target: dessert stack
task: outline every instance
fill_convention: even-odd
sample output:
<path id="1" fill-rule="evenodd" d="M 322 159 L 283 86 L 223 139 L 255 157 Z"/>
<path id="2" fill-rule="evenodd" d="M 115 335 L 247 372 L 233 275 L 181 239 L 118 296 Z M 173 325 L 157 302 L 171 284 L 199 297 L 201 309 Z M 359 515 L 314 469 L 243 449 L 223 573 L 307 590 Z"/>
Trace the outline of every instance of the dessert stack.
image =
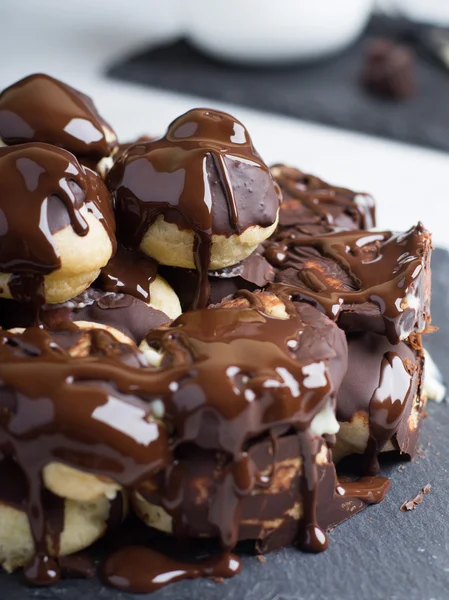
<path id="1" fill-rule="evenodd" d="M 414 456 L 424 410 L 422 334 L 430 328 L 430 235 L 420 223 L 403 233 L 376 230 L 373 198 L 340 188 L 285 165 L 265 166 L 243 124 L 227 113 L 205 108 L 191 110 L 173 121 L 161 138 L 120 145 L 111 127 L 100 116 L 89 97 L 46 75 L 32 75 L 0 93 L 0 394 L 0 564 L 8 573 L 22 567 L 29 584 L 50 586 L 69 573 L 90 577 L 96 570 L 87 558 L 76 554 L 107 533 L 118 538 L 131 527 L 130 514 L 170 541 L 171 555 L 161 552 L 157 539 L 123 543 L 103 561 L 99 571 L 108 584 L 127 591 L 148 592 L 177 579 L 205 576 L 231 577 L 241 569 L 234 551 L 242 541 L 260 554 L 292 543 L 312 553 L 327 548 L 326 530 L 384 498 L 390 483 L 380 475 L 379 454 L 387 452 L 399 459 Z M 362 457 L 352 479 L 339 480 L 335 464 L 350 454 Z M 203 540 L 211 540 L 211 555 L 186 562 L 176 548 L 188 546 L 192 557 Z"/>

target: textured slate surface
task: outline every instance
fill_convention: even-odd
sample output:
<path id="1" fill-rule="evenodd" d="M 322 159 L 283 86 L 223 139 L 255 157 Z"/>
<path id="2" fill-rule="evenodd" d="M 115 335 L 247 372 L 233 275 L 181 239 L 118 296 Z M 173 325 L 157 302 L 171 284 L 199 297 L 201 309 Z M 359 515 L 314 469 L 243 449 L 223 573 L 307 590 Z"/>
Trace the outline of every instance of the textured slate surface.
<path id="1" fill-rule="evenodd" d="M 390 35 L 397 40 L 404 35 L 403 22 L 379 18 L 373 20 L 364 36 L 346 52 L 332 59 L 309 65 L 299 65 L 275 69 L 271 68 L 248 69 L 216 62 L 208 58 L 183 41 L 145 51 L 126 58 L 109 69 L 108 74 L 113 77 L 156 87 L 242 105 L 398 140 L 445 150 L 449 150 L 449 120 L 446 115 L 449 98 L 449 74 L 420 56 L 417 61 L 418 92 L 407 102 L 392 102 L 379 99 L 365 92 L 359 84 L 359 74 L 366 45 L 372 35 Z"/>
<path id="2" fill-rule="evenodd" d="M 330 533 L 329 550 L 319 555 L 308 555 L 292 548 L 272 553 L 262 565 L 255 557 L 243 556 L 243 572 L 238 576 L 221 584 L 205 580 L 190 581 L 177 583 L 150 595 L 138 596 L 150 600 L 447 600 L 449 592 L 449 450 L 447 442 L 449 429 L 449 406 L 430 404 L 421 442 L 422 450 L 414 462 L 391 465 L 383 469 L 391 478 L 392 488 L 386 499 L 381 505 L 370 507 Z M 1 574 L 0 579 L 0 600 L 130 600 L 137 597 L 103 587 L 98 580 L 65 582 L 53 588 L 33 590 L 23 587 L 20 574 L 12 576 Z M 427 345 L 431 350 L 436 361 L 449 378 L 449 254 L 438 249 L 434 254 L 434 294 L 433 306 L 434 324 L 440 326 L 440 331 L 429 338 Z M 431 492 L 413 512 L 403 513 L 398 509 L 404 501 L 413 497 L 427 482 L 433 486 Z"/>

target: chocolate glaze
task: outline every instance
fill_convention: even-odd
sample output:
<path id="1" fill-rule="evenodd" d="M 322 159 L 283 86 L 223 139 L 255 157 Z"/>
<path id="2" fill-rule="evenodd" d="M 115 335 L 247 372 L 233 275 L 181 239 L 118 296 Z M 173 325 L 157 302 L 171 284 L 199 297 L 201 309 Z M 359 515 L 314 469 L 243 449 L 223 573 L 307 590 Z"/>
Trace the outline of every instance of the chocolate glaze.
<path id="1" fill-rule="evenodd" d="M 246 259 L 236 265 L 215 271 L 208 271 L 210 293 L 207 305 L 219 304 L 223 299 L 234 294 L 241 289 L 252 291 L 266 287 L 269 283 L 274 281 L 275 275 L 274 267 L 258 252 L 254 252 Z M 196 293 L 198 278 L 197 272 L 193 270 L 174 267 L 159 266 L 159 272 L 173 288 L 179 297 L 183 311 L 187 310 L 192 307 Z"/>
<path id="2" fill-rule="evenodd" d="M 45 142 L 68 150 L 78 157 L 87 157 L 97 160 L 110 155 L 117 146 L 117 139 L 112 129 L 99 115 L 91 99 L 73 88 L 47 75 L 41 74 L 33 74 L 6 88 L 0 95 L 0 137 L 7 146 L 29 142 Z"/>
<path id="3" fill-rule="evenodd" d="M 117 551 L 108 557 L 103 567 L 103 578 L 106 583 L 125 592 L 144 593 L 149 593 L 176 581 L 201 577 L 214 577 L 227 578 L 232 577 L 241 571 L 241 563 L 237 556 L 226 553 L 194 563 L 184 561 L 167 556 L 150 548 L 142 546 L 128 546 Z"/>
<path id="4" fill-rule="evenodd" d="M 46 522 L 42 496 L 41 469 L 53 461 L 61 462 L 82 470 L 109 477 L 126 486 L 134 486 L 142 477 L 148 477 L 167 463 L 169 455 L 166 432 L 163 426 L 145 420 L 152 412 L 150 401 L 158 385 L 150 385 L 152 378 L 150 374 L 145 377 L 146 370 L 125 365 L 115 347 L 118 343 L 104 331 L 91 331 L 91 355 L 72 357 L 64 347 L 75 346 L 80 334 L 76 327 L 61 331 L 52 336 L 40 328 L 29 328 L 21 336 L 5 332 L 1 334 L 0 355 L 0 452 L 7 457 L 12 457 L 24 472 L 28 481 L 27 512 L 36 548 L 36 558 L 27 575 L 35 584 L 38 579 L 45 585 L 51 581 L 45 576 L 55 569 L 54 561 L 48 558 L 45 541 Z M 139 393 L 139 381 L 148 391 Z"/>
<path id="5" fill-rule="evenodd" d="M 145 142 L 150 142 L 158 139 L 153 136 L 143 135 L 130 142 L 119 143 L 118 147 L 116 151 L 113 156 L 115 162 L 130 148 L 135 145 Z"/>
<path id="6" fill-rule="evenodd" d="M 40 323 L 52 330 L 62 323 L 67 322 L 88 321 L 112 327 L 122 332 L 138 345 L 149 331 L 172 321 L 167 315 L 132 296 L 125 294 L 116 294 L 91 287 L 78 296 L 64 303 L 50 305 L 45 303 L 40 310 L 38 317 Z M 34 312 L 30 307 L 15 301 L 0 299 L 0 327 L 7 329 L 32 326 L 35 320 Z"/>
<path id="7" fill-rule="evenodd" d="M 289 237 L 267 246 L 265 256 L 279 269 L 276 278 L 294 297 L 316 306 L 346 330 L 374 331 L 386 335 L 391 343 L 395 343 L 407 338 L 412 332 L 422 331 L 428 326 L 430 318 L 430 269 L 431 237 L 422 225 L 418 224 L 405 233 L 348 231 L 318 236 L 303 236 Z"/>
<path id="8" fill-rule="evenodd" d="M 66 151 L 47 144 L 32 143 L 0 148 L 0 272 L 14 274 L 9 288 L 14 298 L 21 301 L 34 301 L 42 292 L 42 277 L 60 268 L 61 259 L 55 246 L 53 235 L 70 224 L 77 235 L 84 236 L 89 232 L 88 224 L 80 211 L 84 206 L 101 220 L 113 242 L 114 219 L 108 193 L 103 183 L 93 172 L 83 169 L 74 156 Z"/>
<path id="9" fill-rule="evenodd" d="M 105 291 L 115 293 L 128 294 L 146 303 L 150 303 L 150 286 L 156 277 L 158 269 L 158 264 L 153 260 L 142 253 L 135 251 L 129 251 L 119 246 L 116 253 L 102 270 L 99 279 L 99 284 Z"/>
<path id="10" fill-rule="evenodd" d="M 242 499 L 250 494 L 256 484 L 257 474 L 254 463 L 245 451 L 245 445 L 250 439 L 280 428 L 294 428 L 301 442 L 301 454 L 306 465 L 304 472 L 304 533 L 300 540 L 304 548 L 323 549 L 315 538 L 310 538 L 310 532 L 319 531 L 324 545 L 325 537 L 316 524 L 315 509 L 316 480 L 315 465 L 316 444 L 309 430 L 310 421 L 333 397 L 346 370 L 343 333 L 310 305 L 289 303 L 290 318 L 283 320 L 270 317 L 263 312 L 264 302 L 274 297 L 246 292 L 243 305 L 194 311 L 183 314 L 168 329 L 151 332 L 147 338 L 149 344 L 163 351 L 163 366 L 183 371 L 166 403 L 166 416 L 181 444 L 193 443 L 199 448 L 220 450 L 228 459 L 222 474 L 219 498 L 226 497 L 225 502 L 211 503 L 209 517 L 224 548 L 233 548 L 238 540 L 238 524 Z M 176 532 L 183 535 L 186 526 L 182 504 L 182 494 L 177 483 L 183 479 L 178 472 L 177 462 L 165 470 L 166 489 L 164 507 L 173 517 Z"/>
<path id="11" fill-rule="evenodd" d="M 138 249 L 145 233 L 161 214 L 167 222 L 176 224 L 180 229 L 192 231 L 195 235 L 194 248 L 194 263 L 199 275 L 199 283 L 194 306 L 205 307 L 209 296 L 207 272 L 210 266 L 212 234 L 229 236 L 241 233 L 252 225 L 266 227 L 275 223 L 280 201 L 280 191 L 254 147 L 247 131 L 241 123 L 226 113 L 205 109 L 193 109 L 172 122 L 163 138 L 155 141 L 134 145 L 119 158 L 108 175 L 107 181 L 115 199 L 120 241 L 127 247 Z"/>
<path id="12" fill-rule="evenodd" d="M 416 401 L 419 412 L 423 369 L 423 355 L 419 345 L 415 345 L 416 349 L 403 342 L 393 346 L 385 337 L 370 333 L 348 335 L 348 347 L 349 351 L 348 370 L 337 397 L 337 420 L 342 421 L 350 421 L 357 413 L 365 415 L 368 421 L 370 435 L 365 454 L 367 471 L 376 474 L 379 470 L 377 455 L 391 438 L 401 453 L 413 455 L 418 442 L 419 426 L 414 431 L 410 431 L 408 420 Z"/>
<path id="13" fill-rule="evenodd" d="M 268 437 L 251 442 L 247 448 L 247 453 L 255 465 L 258 475 L 255 485 L 255 493 L 242 497 L 238 527 L 238 541 L 253 541 L 256 552 L 265 553 L 297 542 L 300 519 L 292 517 L 299 504 L 303 502 L 302 479 L 298 458 L 301 454 L 300 440 L 296 434 L 286 434 L 275 438 L 275 443 Z M 223 493 L 222 484 L 227 459 L 220 453 L 189 447 L 177 456 L 176 476 L 166 485 L 163 478 L 158 478 L 149 485 L 143 484 L 139 491 L 150 503 L 161 506 L 166 504 L 165 489 L 174 483 L 182 497 L 183 531 L 191 539 L 216 537 L 216 528 L 209 518 L 210 507 L 220 505 L 226 510 L 226 497 Z M 371 482 L 362 480 L 359 486 L 354 481 L 351 490 L 344 482 L 339 483 L 329 455 L 325 462 L 317 465 L 316 517 L 322 531 L 335 526 L 360 511 L 369 503 L 381 501 L 389 485 L 382 478 L 371 478 Z M 326 449 L 322 441 L 321 450 Z"/>
<path id="14" fill-rule="evenodd" d="M 138 345 L 148 332 L 170 322 L 170 318 L 164 313 L 151 307 L 134 297 L 126 294 L 117 294 L 105 292 L 94 288 L 90 288 L 76 298 L 60 305 L 44 305 L 40 313 L 41 322 L 53 330 L 57 325 L 66 321 L 87 321 L 109 326 L 122 332 Z"/>
<path id="15" fill-rule="evenodd" d="M 274 165 L 270 170 L 274 179 L 280 186 L 283 196 L 279 216 L 279 223 L 275 238 L 279 232 L 283 232 L 287 229 L 300 235 L 313 235 L 343 230 L 368 229 L 375 226 L 375 206 L 373 198 L 367 194 L 357 193 L 345 188 L 330 185 L 317 177 L 303 172 L 298 169 L 284 165 Z"/>

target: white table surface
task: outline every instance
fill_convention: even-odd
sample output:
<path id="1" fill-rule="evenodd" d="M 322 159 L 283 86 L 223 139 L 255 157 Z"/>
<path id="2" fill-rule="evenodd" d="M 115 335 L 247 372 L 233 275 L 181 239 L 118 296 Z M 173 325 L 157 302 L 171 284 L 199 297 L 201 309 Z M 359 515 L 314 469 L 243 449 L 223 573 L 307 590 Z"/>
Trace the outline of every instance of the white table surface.
<path id="1" fill-rule="evenodd" d="M 378 223 L 380 227 L 403 230 L 420 220 L 433 232 L 435 245 L 449 247 L 449 154 L 384 140 L 284 117 L 272 115 L 201 98 L 181 95 L 107 80 L 103 75 L 106 66 L 126 52 L 130 53 L 156 39 L 161 31 L 165 37 L 173 34 L 171 7 L 158 0 L 158 11 L 146 14 L 152 1 L 129 0 L 125 3 L 78 0 L 72 3 L 59 0 L 20 1 L 0 0 L 0 89 L 33 72 L 46 72 L 67 82 L 93 97 L 102 115 L 112 124 L 123 142 L 143 133 L 155 134 L 162 133 L 170 121 L 181 113 L 195 106 L 211 106 L 229 111 L 246 124 L 260 153 L 268 163 L 287 162 L 337 184 L 372 193 L 378 202 Z M 144 11 L 141 18 L 135 18 L 137 10 Z"/>

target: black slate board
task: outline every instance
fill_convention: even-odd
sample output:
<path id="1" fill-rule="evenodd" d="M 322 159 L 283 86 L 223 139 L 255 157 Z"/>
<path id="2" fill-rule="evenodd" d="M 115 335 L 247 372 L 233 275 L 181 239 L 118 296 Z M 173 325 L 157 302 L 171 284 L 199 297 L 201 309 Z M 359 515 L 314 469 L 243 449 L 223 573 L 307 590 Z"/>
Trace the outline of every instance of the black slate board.
<path id="1" fill-rule="evenodd" d="M 418 92 L 407 102 L 391 102 L 376 98 L 365 92 L 359 84 L 359 74 L 366 45 L 373 35 L 388 35 L 397 39 L 403 37 L 405 31 L 403 22 L 378 17 L 373 19 L 363 37 L 348 50 L 333 59 L 312 64 L 286 67 L 280 69 L 266 68 L 250 69 L 219 63 L 208 58 L 183 41 L 138 53 L 125 59 L 108 70 L 108 75 L 120 79 L 187 94 L 191 94 L 371 134 L 448 151 L 449 147 L 449 122 L 447 108 L 449 101 L 449 74 L 419 55 L 417 59 Z"/>
<path id="2" fill-rule="evenodd" d="M 243 556 L 243 573 L 221 584 L 206 580 L 179 582 L 150 595 L 134 596 L 106 588 L 96 579 L 88 581 L 68 581 L 47 589 L 31 589 L 24 587 L 20 574 L 12 575 L 0 574 L 0 600 L 7 600 L 170 600 L 447 600 L 449 596 L 449 448 L 447 441 L 449 430 L 449 405 L 430 403 L 421 441 L 422 451 L 413 463 L 393 464 L 383 469 L 391 479 L 391 490 L 382 504 L 368 508 L 331 532 L 328 551 L 318 555 L 305 554 L 291 547 L 268 555 L 263 565 L 255 557 Z M 427 345 L 441 369 L 449 377 L 449 253 L 436 249 L 433 260 L 433 322 L 440 327 L 439 332 L 429 337 Z M 398 509 L 404 501 L 414 497 L 427 482 L 433 486 L 431 492 L 413 512 L 403 513 Z"/>

